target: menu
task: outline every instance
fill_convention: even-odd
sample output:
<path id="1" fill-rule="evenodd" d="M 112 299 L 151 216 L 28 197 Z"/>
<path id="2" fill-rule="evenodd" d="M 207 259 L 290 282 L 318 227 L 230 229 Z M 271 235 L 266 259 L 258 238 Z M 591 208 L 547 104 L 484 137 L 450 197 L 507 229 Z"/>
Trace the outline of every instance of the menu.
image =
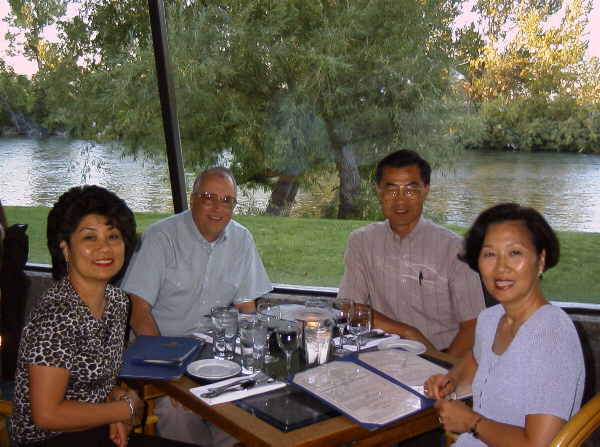
<path id="1" fill-rule="evenodd" d="M 362 363 L 367 365 L 380 373 L 409 387 L 420 394 L 424 394 L 424 382 L 431 376 L 435 374 L 446 374 L 448 370 L 442 367 L 409 352 L 392 349 L 390 350 L 367 352 L 360 355 L 359 360 Z M 459 387 L 456 391 L 456 398 L 460 399 L 470 397 L 472 393 L 470 384 Z"/>
<path id="2" fill-rule="evenodd" d="M 396 349 L 362 353 L 358 356 L 354 355 L 310 369 L 294 375 L 290 383 L 299 387 L 335 408 L 367 429 L 376 429 L 432 406 L 434 401 L 423 395 L 423 383 L 431 374 L 446 373 L 445 369 L 411 353 Z"/>

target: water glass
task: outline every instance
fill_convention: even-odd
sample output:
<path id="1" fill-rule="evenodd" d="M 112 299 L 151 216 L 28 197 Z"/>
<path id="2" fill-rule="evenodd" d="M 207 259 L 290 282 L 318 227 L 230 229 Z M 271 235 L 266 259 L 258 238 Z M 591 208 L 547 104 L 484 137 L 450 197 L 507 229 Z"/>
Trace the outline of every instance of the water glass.
<path id="1" fill-rule="evenodd" d="M 271 353 L 270 345 L 270 341 L 274 333 L 276 323 L 281 317 L 281 311 L 279 305 L 268 302 L 262 302 L 257 307 L 258 316 L 266 325 L 268 329 L 266 350 L 264 357 L 264 362 L 268 364 L 277 361 L 277 357 Z"/>
<path id="2" fill-rule="evenodd" d="M 322 320 L 307 320 L 304 324 L 304 341 L 306 360 L 309 367 L 312 367 L 326 362 L 329 354 L 329 348 L 331 341 L 333 329 L 333 323 L 331 319 L 327 318 Z"/>
<path id="3" fill-rule="evenodd" d="M 349 322 L 348 326 L 349 330 L 356 338 L 357 352 L 360 352 L 360 347 L 362 339 L 362 335 L 366 335 L 371 331 L 372 312 L 369 304 L 353 303 Z"/>
<path id="4" fill-rule="evenodd" d="M 351 353 L 343 347 L 345 344 L 345 331 L 351 315 L 352 307 L 352 300 L 341 298 L 337 298 L 333 303 L 335 325 L 338 330 L 339 337 L 338 338 L 338 345 L 334 351 L 334 355 L 339 356 L 343 356 Z"/>
<path id="5" fill-rule="evenodd" d="M 240 319 L 239 325 L 242 362 L 242 368 L 244 373 L 251 374 L 262 370 L 263 356 L 267 333 L 267 326 L 255 316 L 246 316 Z"/>
<path id="6" fill-rule="evenodd" d="M 233 307 L 213 307 L 211 313 L 212 321 L 215 328 L 213 336 L 213 350 L 214 358 L 219 359 L 226 359 L 230 360 L 234 358 L 235 350 L 235 345 L 238 332 L 238 311 Z"/>
<path id="7" fill-rule="evenodd" d="M 291 372 L 291 364 L 293 353 L 298 350 L 301 332 L 301 327 L 296 321 L 284 321 L 276 328 L 276 335 L 278 344 L 281 350 L 285 353 L 286 359 L 286 370 L 289 375 Z"/>

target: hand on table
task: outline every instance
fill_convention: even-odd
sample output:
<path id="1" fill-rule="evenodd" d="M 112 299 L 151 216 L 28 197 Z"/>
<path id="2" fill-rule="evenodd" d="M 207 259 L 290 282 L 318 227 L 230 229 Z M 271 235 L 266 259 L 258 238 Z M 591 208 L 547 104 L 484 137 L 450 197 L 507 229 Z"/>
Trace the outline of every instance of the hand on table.
<path id="1" fill-rule="evenodd" d="M 443 398 L 456 390 L 456 384 L 454 378 L 446 374 L 435 374 L 427 379 L 424 385 L 424 389 L 425 395 L 431 398 L 438 400 Z"/>

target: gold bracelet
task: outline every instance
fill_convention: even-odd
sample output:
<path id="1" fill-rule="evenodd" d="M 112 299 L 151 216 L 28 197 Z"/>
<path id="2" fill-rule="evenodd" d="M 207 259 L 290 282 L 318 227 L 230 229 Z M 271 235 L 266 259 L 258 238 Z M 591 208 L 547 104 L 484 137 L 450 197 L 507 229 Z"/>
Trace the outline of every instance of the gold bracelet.
<path id="1" fill-rule="evenodd" d="M 480 415 L 469 430 L 469 432 L 473 437 L 477 439 L 479 438 L 479 434 L 477 431 L 477 427 L 480 422 L 484 419 L 483 416 Z"/>
<path id="2" fill-rule="evenodd" d="M 129 419 L 128 423 L 129 425 L 133 425 L 134 413 L 134 407 L 133 402 L 131 398 L 128 394 L 123 394 L 119 399 L 119 400 L 123 400 L 127 402 L 129 411 Z"/>

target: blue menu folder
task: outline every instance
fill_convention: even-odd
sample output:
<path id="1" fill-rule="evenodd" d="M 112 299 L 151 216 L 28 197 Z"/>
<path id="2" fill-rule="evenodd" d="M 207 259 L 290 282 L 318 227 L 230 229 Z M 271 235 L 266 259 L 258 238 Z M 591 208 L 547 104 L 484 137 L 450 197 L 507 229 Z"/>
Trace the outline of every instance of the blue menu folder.
<path id="1" fill-rule="evenodd" d="M 123 378 L 167 380 L 178 378 L 182 376 L 188 364 L 194 360 L 204 343 L 200 340 L 186 337 L 144 336 L 138 336 L 125 352 L 123 362 L 123 367 L 118 377 Z"/>
<path id="2" fill-rule="evenodd" d="M 351 419 L 358 424 L 370 430 L 375 430 L 433 406 L 434 400 L 428 398 L 390 376 L 360 360 L 356 352 L 345 357 L 287 377 L 287 381 L 292 385 L 303 390 Z M 385 392 L 381 394 L 374 391 L 378 389 Z"/>

